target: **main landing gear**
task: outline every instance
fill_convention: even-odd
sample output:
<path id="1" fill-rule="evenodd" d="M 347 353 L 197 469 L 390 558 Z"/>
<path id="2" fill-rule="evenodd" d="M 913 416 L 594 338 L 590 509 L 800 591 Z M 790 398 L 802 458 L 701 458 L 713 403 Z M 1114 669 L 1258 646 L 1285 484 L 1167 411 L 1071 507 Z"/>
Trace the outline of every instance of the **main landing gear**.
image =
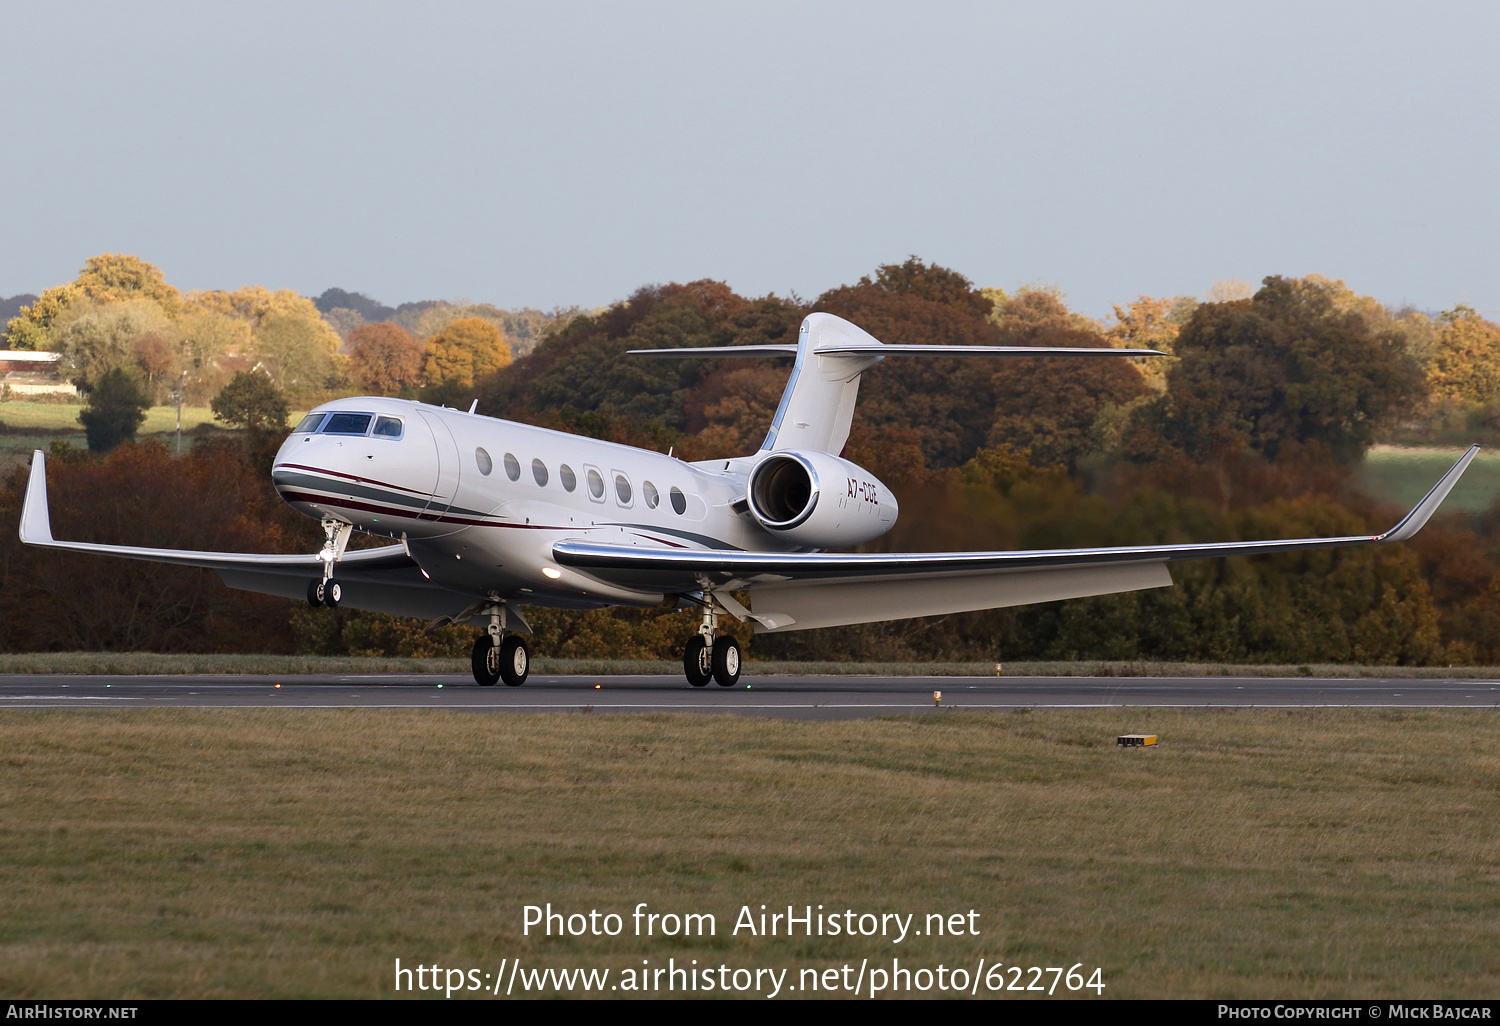
<path id="1" fill-rule="evenodd" d="M 517 687 L 523 684 L 529 673 L 530 652 L 524 638 L 516 634 L 506 635 L 506 606 L 492 594 L 490 603 L 481 613 L 490 617 L 490 622 L 485 633 L 476 638 L 471 656 L 471 665 L 474 678 L 480 686 L 492 686 L 502 679 L 507 686 Z"/>
<path id="2" fill-rule="evenodd" d="M 741 669 L 741 651 L 737 641 L 731 636 L 717 634 L 719 605 L 711 594 L 705 596 L 703 619 L 698 634 L 688 641 L 684 653 L 684 669 L 688 682 L 695 687 L 704 687 L 712 680 L 723 687 L 733 687 L 739 681 Z"/>
<path id="3" fill-rule="evenodd" d="M 326 541 L 318 557 L 325 563 L 321 579 L 308 582 L 307 601 L 314 609 L 323 606 L 336 609 L 342 599 L 342 583 L 333 577 L 334 566 L 344 553 L 353 530 L 353 525 L 330 517 L 325 517 L 322 521 Z"/>

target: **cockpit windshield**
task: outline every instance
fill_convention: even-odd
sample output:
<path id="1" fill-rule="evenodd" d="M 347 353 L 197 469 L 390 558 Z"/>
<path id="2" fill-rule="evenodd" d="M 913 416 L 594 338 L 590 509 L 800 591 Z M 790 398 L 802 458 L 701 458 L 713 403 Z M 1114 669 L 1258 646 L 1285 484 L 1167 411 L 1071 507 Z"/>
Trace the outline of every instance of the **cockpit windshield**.
<path id="1" fill-rule="evenodd" d="M 371 414 L 334 412 L 320 430 L 325 434 L 364 435 L 368 433 L 372 418 Z"/>
<path id="2" fill-rule="evenodd" d="M 379 438 L 400 439 L 403 435 L 403 422 L 400 418 L 381 415 L 377 417 L 369 413 L 321 412 L 308 414 L 295 427 L 292 434 L 306 434 L 317 433 L 362 436 L 371 434 L 371 425 L 374 421 L 373 434 Z"/>

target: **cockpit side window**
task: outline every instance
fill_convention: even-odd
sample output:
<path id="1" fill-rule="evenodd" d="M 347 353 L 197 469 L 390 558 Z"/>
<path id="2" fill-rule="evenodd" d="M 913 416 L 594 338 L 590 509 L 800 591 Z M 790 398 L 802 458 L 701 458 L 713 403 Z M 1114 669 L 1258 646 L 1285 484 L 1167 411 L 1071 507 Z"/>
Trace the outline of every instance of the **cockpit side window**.
<path id="1" fill-rule="evenodd" d="M 325 413 L 311 413 L 304 417 L 294 428 L 293 433 L 311 433 L 316 432 L 319 425 L 323 420 L 326 415 Z"/>
<path id="2" fill-rule="evenodd" d="M 379 416 L 376 420 L 373 432 L 373 436 L 400 439 L 403 434 L 403 422 L 397 418 L 386 416 Z"/>
<path id="3" fill-rule="evenodd" d="M 321 432 L 327 434 L 362 435 L 368 434 L 373 415 L 360 413 L 336 413 L 330 415 L 328 420 Z"/>

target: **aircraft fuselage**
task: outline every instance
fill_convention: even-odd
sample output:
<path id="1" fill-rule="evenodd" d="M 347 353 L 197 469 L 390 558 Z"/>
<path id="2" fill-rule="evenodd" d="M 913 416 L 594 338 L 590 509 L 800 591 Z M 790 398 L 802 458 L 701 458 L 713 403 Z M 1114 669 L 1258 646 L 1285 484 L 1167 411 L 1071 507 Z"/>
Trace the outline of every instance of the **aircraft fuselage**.
<path id="1" fill-rule="evenodd" d="M 744 497 L 753 460 L 740 458 L 693 465 L 670 455 L 461 411 L 390 398 L 358 396 L 317 406 L 281 446 L 273 467 L 273 482 L 284 501 L 313 518 L 333 517 L 368 533 L 402 540 L 429 579 L 456 592 L 494 593 L 530 604 L 581 607 L 612 605 L 654 606 L 675 601 L 663 594 L 608 585 L 556 564 L 551 554 L 553 542 L 566 538 L 624 545 L 792 551 L 799 549 L 730 506 Z"/>

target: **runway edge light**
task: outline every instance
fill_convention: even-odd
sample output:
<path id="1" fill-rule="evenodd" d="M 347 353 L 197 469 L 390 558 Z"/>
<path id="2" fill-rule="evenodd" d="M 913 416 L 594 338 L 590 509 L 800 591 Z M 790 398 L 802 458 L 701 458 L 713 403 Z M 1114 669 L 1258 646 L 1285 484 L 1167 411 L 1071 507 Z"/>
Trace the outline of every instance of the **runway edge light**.
<path id="1" fill-rule="evenodd" d="M 1128 734 L 1117 737 L 1117 746 L 1128 747 L 1135 747 L 1154 746 L 1158 744 L 1158 735 Z"/>

